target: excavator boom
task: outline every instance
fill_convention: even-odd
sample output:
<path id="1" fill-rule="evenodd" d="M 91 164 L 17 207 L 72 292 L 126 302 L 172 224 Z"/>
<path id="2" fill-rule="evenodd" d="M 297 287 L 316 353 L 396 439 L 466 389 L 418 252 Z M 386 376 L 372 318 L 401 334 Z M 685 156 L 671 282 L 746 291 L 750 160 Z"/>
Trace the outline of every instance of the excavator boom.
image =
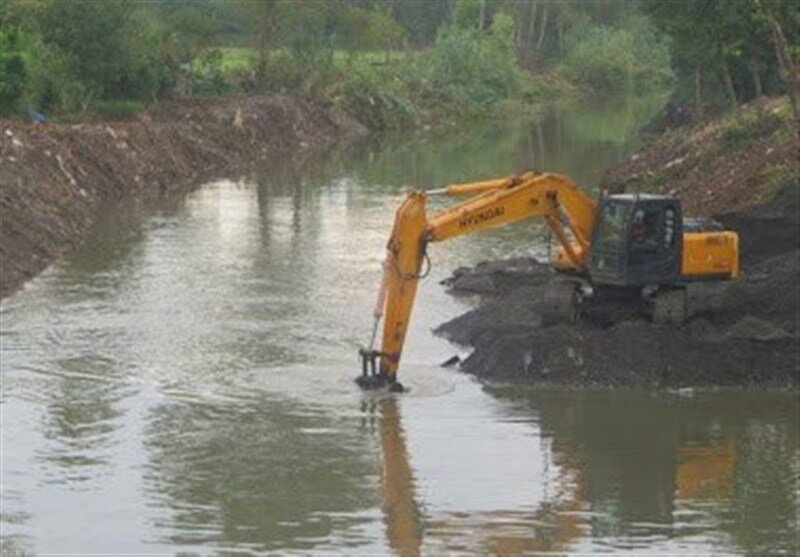
<path id="1" fill-rule="evenodd" d="M 585 273 L 596 212 L 596 202 L 564 175 L 528 173 L 496 180 L 454 185 L 428 192 L 414 192 L 405 199 L 397 211 L 384 262 L 382 282 L 374 313 L 376 327 L 382 316 L 384 321 L 380 350 L 362 349 L 363 374 L 358 383 L 365 388 L 396 384 L 396 375 L 428 244 L 487 230 L 535 216 L 543 216 L 562 247 L 555 264 Z M 426 210 L 427 197 L 434 195 L 458 195 L 475 194 L 470 198 L 428 218 Z"/>

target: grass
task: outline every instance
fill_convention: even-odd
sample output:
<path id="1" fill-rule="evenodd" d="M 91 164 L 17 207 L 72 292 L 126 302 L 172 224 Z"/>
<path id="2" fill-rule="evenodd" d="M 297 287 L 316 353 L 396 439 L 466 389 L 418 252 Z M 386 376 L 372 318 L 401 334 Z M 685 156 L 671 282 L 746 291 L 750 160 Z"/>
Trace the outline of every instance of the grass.
<path id="1" fill-rule="evenodd" d="M 781 124 L 781 118 L 773 114 L 761 114 L 753 118 L 748 118 L 739 120 L 735 120 L 725 126 L 722 132 L 721 138 L 722 142 L 726 147 L 733 148 L 741 145 L 751 140 L 768 135 L 776 130 Z"/>
<path id="2" fill-rule="evenodd" d="M 227 73 L 238 70 L 247 69 L 255 65 L 258 59 L 258 54 L 257 50 L 249 47 L 219 47 L 218 50 L 222 53 L 221 64 L 222 70 Z"/>
<path id="3" fill-rule="evenodd" d="M 222 54 L 221 66 L 223 71 L 228 72 L 251 68 L 258 62 L 259 54 L 257 49 L 250 47 L 216 47 Z M 386 51 L 371 51 L 352 53 L 339 49 L 333 52 L 333 63 L 337 68 L 344 69 L 353 65 L 364 66 L 380 66 L 388 64 Z M 391 51 L 388 57 L 388 61 L 390 65 L 395 62 L 404 59 L 408 56 L 407 51 Z M 275 49 L 271 51 L 271 56 L 279 56 L 283 49 Z"/>
<path id="4" fill-rule="evenodd" d="M 798 172 L 794 161 L 783 161 L 772 165 L 766 169 L 764 178 L 766 183 L 766 199 L 771 199 L 777 196 L 784 188 L 789 187 L 797 182 L 798 178 Z"/>
<path id="5" fill-rule="evenodd" d="M 722 126 L 721 142 L 724 147 L 731 148 L 736 148 L 752 140 L 772 134 L 781 128 L 783 123 L 790 120 L 792 112 L 788 101 L 771 110 L 758 105 L 754 109 L 746 110 L 742 113 L 735 113 L 724 120 Z"/>
<path id="6" fill-rule="evenodd" d="M 436 52 L 435 48 L 419 50 L 392 50 L 352 51 L 337 49 L 307 63 L 300 62 L 287 48 L 271 48 L 269 59 L 263 75 L 254 76 L 259 80 L 257 85 L 265 90 L 300 91 L 309 96 L 342 107 L 374 129 L 391 129 L 410 128 L 421 122 L 439 124 L 465 118 L 512 118 L 537 112 L 543 103 L 552 101 L 560 94 L 575 91 L 567 83 L 554 75 L 532 75 L 519 68 L 517 76 L 518 92 L 499 86 L 497 80 L 479 79 L 474 83 L 455 84 L 451 87 L 436 84 L 438 73 L 431 69 Z M 250 87 L 251 71 L 257 68 L 259 61 L 259 49 L 245 46 L 212 47 L 201 54 L 193 61 L 194 75 L 200 82 L 194 91 L 200 95 L 202 84 L 209 90 L 223 93 L 242 84 Z M 488 45 L 482 44 L 486 56 L 490 54 Z"/>

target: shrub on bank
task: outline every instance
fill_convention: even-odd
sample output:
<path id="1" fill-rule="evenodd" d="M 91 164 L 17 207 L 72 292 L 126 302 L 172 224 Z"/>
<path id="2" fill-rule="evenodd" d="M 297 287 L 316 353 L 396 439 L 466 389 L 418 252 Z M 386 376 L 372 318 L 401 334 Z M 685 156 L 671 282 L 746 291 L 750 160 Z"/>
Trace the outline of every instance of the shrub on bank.
<path id="1" fill-rule="evenodd" d="M 674 75 L 670 68 L 670 56 L 668 44 L 658 34 L 647 20 L 640 18 L 630 18 L 623 26 L 613 27 L 602 25 L 578 25 L 566 36 L 567 52 L 561 67 L 562 74 L 569 80 L 599 93 L 614 93 L 622 91 L 646 92 L 663 88 L 674 81 Z"/>
<path id="2" fill-rule="evenodd" d="M 442 29 L 422 71 L 431 86 L 440 90 L 457 102 L 483 109 L 488 109 L 505 100 L 518 97 L 521 90 L 522 75 L 514 51 L 514 23 L 512 17 L 501 13 L 496 16 L 488 32 L 482 32 L 474 28 L 466 27 L 448 26 Z"/>
<path id="3" fill-rule="evenodd" d="M 372 129 L 381 130 L 404 128 L 414 124 L 418 115 L 418 109 L 408 96 L 403 83 L 398 83 L 393 86 L 383 80 L 376 79 L 374 74 L 370 75 L 365 72 L 357 71 L 348 75 L 341 84 L 338 100 L 341 106 L 360 121 Z"/>

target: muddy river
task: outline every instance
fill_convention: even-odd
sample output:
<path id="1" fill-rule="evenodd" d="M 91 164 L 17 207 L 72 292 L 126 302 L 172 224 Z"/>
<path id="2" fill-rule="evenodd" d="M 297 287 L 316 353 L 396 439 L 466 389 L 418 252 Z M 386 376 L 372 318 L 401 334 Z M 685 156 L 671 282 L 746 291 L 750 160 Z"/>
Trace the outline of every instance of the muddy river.
<path id="1" fill-rule="evenodd" d="M 763 392 L 654 392 L 533 391 L 480 383 L 437 364 L 461 350 L 431 335 L 431 328 L 465 310 L 471 301 L 451 299 L 437 282 L 456 267 L 495 257 L 544 253 L 543 230 L 532 222 L 434 247 L 432 276 L 422 283 L 400 376 L 411 392 L 395 397 L 364 396 L 351 383 L 358 370 L 356 350 L 368 338 L 383 249 L 394 209 L 409 186 L 426 187 L 531 168 L 566 172 L 588 187 L 634 147 L 635 130 L 658 106 L 639 101 L 618 106 L 564 108 L 535 123 L 485 126 L 456 133 L 381 140 L 312 160 L 281 161 L 206 185 L 186 197 L 154 204 L 109 207 L 84 247 L 45 272 L 0 305 L 2 380 L 2 553 L 143 554 L 205 553 L 398 554 L 650 553 L 797 554 L 799 477 L 797 400 L 791 395 Z"/>

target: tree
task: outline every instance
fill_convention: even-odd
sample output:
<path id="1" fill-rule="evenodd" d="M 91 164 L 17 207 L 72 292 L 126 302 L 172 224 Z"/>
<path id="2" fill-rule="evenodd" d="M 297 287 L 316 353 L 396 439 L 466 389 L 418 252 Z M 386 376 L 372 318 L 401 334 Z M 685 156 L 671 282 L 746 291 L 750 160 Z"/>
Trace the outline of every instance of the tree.
<path id="1" fill-rule="evenodd" d="M 644 5 L 646 11 L 661 29 L 671 36 L 676 69 L 680 77 L 687 82 L 691 78 L 694 84 L 694 97 L 698 110 L 703 101 L 719 89 L 732 105 L 775 90 L 777 83 L 773 77 L 779 74 L 780 59 L 769 54 L 774 51 L 775 35 L 771 20 L 786 22 L 782 29 L 790 29 L 786 44 L 796 44 L 800 25 L 796 4 L 791 0 L 685 0 L 680 2 L 652 2 Z"/>
<path id="2" fill-rule="evenodd" d="M 158 29 L 150 14 L 140 8 L 138 4 L 119 0 L 105 0 L 101 2 L 64 2 L 56 0 L 46 3 L 39 22 L 39 30 L 45 42 L 56 46 L 65 56 L 74 75 L 103 98 L 148 98 L 160 88 L 164 68 L 158 46 Z"/>
<path id="3" fill-rule="evenodd" d="M 0 29 L 0 113 L 7 114 L 14 112 L 18 109 L 28 81 L 28 71 L 25 64 L 23 50 L 24 33 L 17 27 L 5 29 Z"/>

